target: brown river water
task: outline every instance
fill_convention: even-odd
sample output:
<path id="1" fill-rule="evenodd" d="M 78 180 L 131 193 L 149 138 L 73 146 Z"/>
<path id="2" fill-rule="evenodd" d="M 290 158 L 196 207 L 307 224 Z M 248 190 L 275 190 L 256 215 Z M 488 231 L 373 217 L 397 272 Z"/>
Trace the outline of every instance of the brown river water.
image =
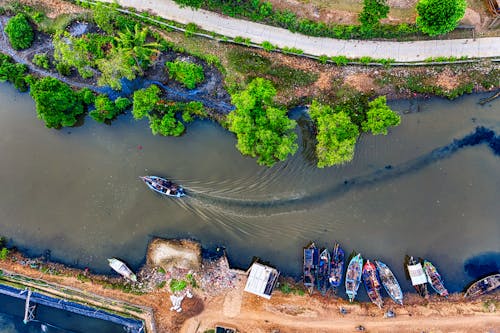
<path id="1" fill-rule="evenodd" d="M 313 239 L 318 245 L 331 247 L 337 239 L 349 253 L 353 250 L 361 252 L 364 258 L 381 260 L 391 266 L 407 291 L 411 287 L 404 279 L 402 262 L 405 254 L 428 258 L 436 265 L 452 291 L 459 291 L 476 277 L 464 269 L 464 262 L 483 255 L 498 263 L 500 250 L 500 158 L 485 144 L 435 152 L 472 132 L 479 125 L 500 133 L 500 100 L 479 107 L 479 95 L 467 96 L 452 102 L 441 99 L 393 102 L 390 106 L 402 113 L 402 124 L 385 136 L 362 135 L 358 143 L 354 162 L 340 167 L 317 169 L 314 165 L 312 147 L 306 130 L 300 130 L 299 152 L 287 161 L 270 168 L 258 166 L 254 159 L 241 156 L 235 147 L 235 137 L 215 123 L 208 121 L 197 121 L 187 127 L 187 133 L 179 138 L 152 136 L 146 121 L 135 122 L 130 114 L 122 115 L 110 126 L 97 123 L 88 118 L 78 127 L 59 130 L 47 129 L 36 116 L 33 102 L 28 94 L 19 94 L 8 84 L 0 84 L 0 234 L 9 237 L 13 244 L 33 255 L 40 255 L 49 248 L 53 260 L 108 273 L 106 257 L 118 256 L 137 269 L 143 262 L 148 241 L 153 237 L 187 237 L 200 240 L 205 247 L 226 246 L 231 264 L 237 267 L 247 268 L 255 256 L 270 262 L 286 274 L 299 276 L 301 268 L 301 248 Z M 180 200 L 161 197 L 149 190 L 137 177 L 147 174 L 169 177 L 186 187 L 188 196 Z M 300 110 L 293 113 L 300 123 L 306 123 Z"/>

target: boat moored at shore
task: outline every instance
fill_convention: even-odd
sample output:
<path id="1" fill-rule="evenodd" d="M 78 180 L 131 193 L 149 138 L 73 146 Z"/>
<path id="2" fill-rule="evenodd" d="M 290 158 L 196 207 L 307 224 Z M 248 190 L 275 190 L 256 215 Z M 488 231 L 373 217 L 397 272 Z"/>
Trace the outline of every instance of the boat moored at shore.
<path id="1" fill-rule="evenodd" d="M 330 270 L 330 276 L 329 280 L 330 286 L 334 289 L 338 288 L 342 282 L 344 262 L 345 254 L 339 243 L 336 243 L 334 246 L 331 257 Z"/>
<path id="2" fill-rule="evenodd" d="M 137 278 L 135 274 L 132 271 L 125 263 L 118 259 L 114 258 L 109 258 L 111 259 L 108 259 L 109 266 L 115 271 L 124 277 L 134 282 L 137 282 Z"/>
<path id="3" fill-rule="evenodd" d="M 329 285 L 330 269 L 330 255 L 329 250 L 325 248 L 321 253 L 319 259 L 319 264 L 317 278 L 317 286 L 319 291 L 324 295 L 328 289 Z"/>
<path id="4" fill-rule="evenodd" d="M 429 283 L 432 287 L 439 295 L 445 297 L 449 295 L 448 291 L 445 287 L 441 276 L 438 272 L 436 268 L 430 261 L 424 260 L 424 264 L 423 267 Z"/>
<path id="5" fill-rule="evenodd" d="M 479 280 L 473 283 L 467 290 L 464 296 L 466 298 L 474 298 L 493 291 L 500 287 L 500 273 L 496 274 L 490 275 Z"/>
<path id="6" fill-rule="evenodd" d="M 309 245 L 304 248 L 303 255 L 303 282 L 304 286 L 308 289 L 309 293 L 312 294 L 316 280 L 317 276 L 317 271 L 319 263 L 319 251 L 315 245 L 313 241 Z"/>
<path id="7" fill-rule="evenodd" d="M 347 268 L 345 280 L 346 293 L 348 297 L 350 302 L 351 302 L 355 299 L 361 280 L 363 260 L 361 254 L 358 254 L 352 258 Z"/>
<path id="8" fill-rule="evenodd" d="M 429 296 L 427 285 L 428 280 L 420 262 L 413 258 L 413 256 L 409 258 L 407 268 L 412 284 L 419 295 L 424 298 L 428 298 Z"/>
<path id="9" fill-rule="evenodd" d="M 386 291 L 393 300 L 398 304 L 403 305 L 403 293 L 399 284 L 396 278 L 393 273 L 385 263 L 376 260 L 375 262 L 380 279 L 383 286 Z"/>
<path id="10" fill-rule="evenodd" d="M 377 270 L 375 265 L 368 260 L 363 267 L 362 276 L 366 291 L 371 301 L 381 309 L 383 305 L 383 301 L 381 295 L 381 284 L 377 274 Z"/>

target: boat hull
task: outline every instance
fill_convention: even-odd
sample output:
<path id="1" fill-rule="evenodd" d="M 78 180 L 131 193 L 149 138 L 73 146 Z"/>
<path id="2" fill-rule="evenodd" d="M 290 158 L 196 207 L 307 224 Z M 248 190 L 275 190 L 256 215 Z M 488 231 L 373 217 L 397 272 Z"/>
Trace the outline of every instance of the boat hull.
<path id="1" fill-rule="evenodd" d="M 304 256 L 303 267 L 303 282 L 304 286 L 308 289 L 309 293 L 312 293 L 316 282 L 317 276 L 317 272 L 319 261 L 319 252 L 314 243 L 314 241 L 304 248 L 303 252 Z"/>
<path id="2" fill-rule="evenodd" d="M 383 305 L 383 301 L 381 295 L 381 283 L 378 277 L 377 272 L 375 265 L 368 260 L 365 264 L 363 268 L 362 275 L 363 281 L 368 295 L 371 301 L 381 309 Z"/>
<path id="3" fill-rule="evenodd" d="M 345 279 L 345 283 L 346 293 L 348 297 L 350 302 L 351 302 L 355 299 L 361 280 L 363 260 L 360 253 L 352 258 L 348 265 Z"/>
<path id="4" fill-rule="evenodd" d="M 445 297 L 449 294 L 447 290 L 444 285 L 443 280 L 441 276 L 438 272 L 434 265 L 430 262 L 426 260 L 425 259 L 423 267 L 426 274 L 429 282 L 432 288 L 441 296 Z"/>
<path id="5" fill-rule="evenodd" d="M 465 294 L 465 298 L 470 298 L 477 297 L 482 295 L 493 291 L 500 287 L 500 274 L 495 274 L 486 277 L 477 281 L 470 286 L 467 290 Z"/>
<path id="6" fill-rule="evenodd" d="M 343 275 L 343 271 L 345 254 L 343 250 L 338 243 L 336 243 L 332 252 L 331 258 L 330 271 L 330 275 L 329 282 L 331 287 L 335 289 L 341 285 Z"/>
<path id="7" fill-rule="evenodd" d="M 378 261 L 375 261 L 380 280 L 384 288 L 390 297 L 398 304 L 403 305 L 403 293 L 399 284 L 399 283 L 393 273 L 389 268 L 389 267 L 382 262 Z"/>
<path id="8" fill-rule="evenodd" d="M 156 176 L 141 176 L 140 179 L 143 180 L 146 185 L 152 190 L 162 195 L 175 198 L 180 198 L 185 196 L 185 192 L 182 186 L 180 186 L 166 179 Z"/>

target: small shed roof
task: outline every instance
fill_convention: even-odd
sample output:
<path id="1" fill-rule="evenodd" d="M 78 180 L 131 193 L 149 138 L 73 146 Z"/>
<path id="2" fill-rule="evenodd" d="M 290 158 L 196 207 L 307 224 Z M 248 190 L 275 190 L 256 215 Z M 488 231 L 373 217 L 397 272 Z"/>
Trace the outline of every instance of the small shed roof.
<path id="1" fill-rule="evenodd" d="M 412 283 L 413 286 L 422 284 L 427 283 L 427 278 L 420 263 L 418 263 L 414 265 L 408 265 L 408 270 Z"/>
<path id="2" fill-rule="evenodd" d="M 244 290 L 250 293 L 269 299 L 271 298 L 271 294 L 277 282 L 279 272 L 275 269 L 271 267 L 263 265 L 256 262 L 251 266 L 250 270 L 246 285 Z"/>

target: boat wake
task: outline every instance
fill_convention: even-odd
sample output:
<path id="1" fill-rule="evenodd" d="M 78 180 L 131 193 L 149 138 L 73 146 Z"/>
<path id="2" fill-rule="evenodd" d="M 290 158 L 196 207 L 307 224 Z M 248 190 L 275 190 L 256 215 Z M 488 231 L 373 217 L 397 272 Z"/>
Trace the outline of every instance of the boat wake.
<path id="1" fill-rule="evenodd" d="M 210 206 L 215 207 L 227 214 L 249 217 L 256 216 L 267 216 L 307 210 L 316 205 L 330 202 L 352 190 L 366 188 L 382 182 L 415 172 L 437 161 L 450 157 L 462 149 L 487 143 L 495 155 L 500 156 L 500 136 L 490 129 L 483 127 L 477 127 L 475 131 L 459 139 L 453 140 L 450 144 L 437 148 L 426 154 L 398 165 L 388 165 L 369 174 L 348 179 L 330 188 L 315 193 L 311 195 L 301 195 L 291 198 L 279 198 L 267 200 L 237 199 L 215 195 L 196 190 L 186 189 L 188 199 L 186 205 L 199 212 Z"/>

